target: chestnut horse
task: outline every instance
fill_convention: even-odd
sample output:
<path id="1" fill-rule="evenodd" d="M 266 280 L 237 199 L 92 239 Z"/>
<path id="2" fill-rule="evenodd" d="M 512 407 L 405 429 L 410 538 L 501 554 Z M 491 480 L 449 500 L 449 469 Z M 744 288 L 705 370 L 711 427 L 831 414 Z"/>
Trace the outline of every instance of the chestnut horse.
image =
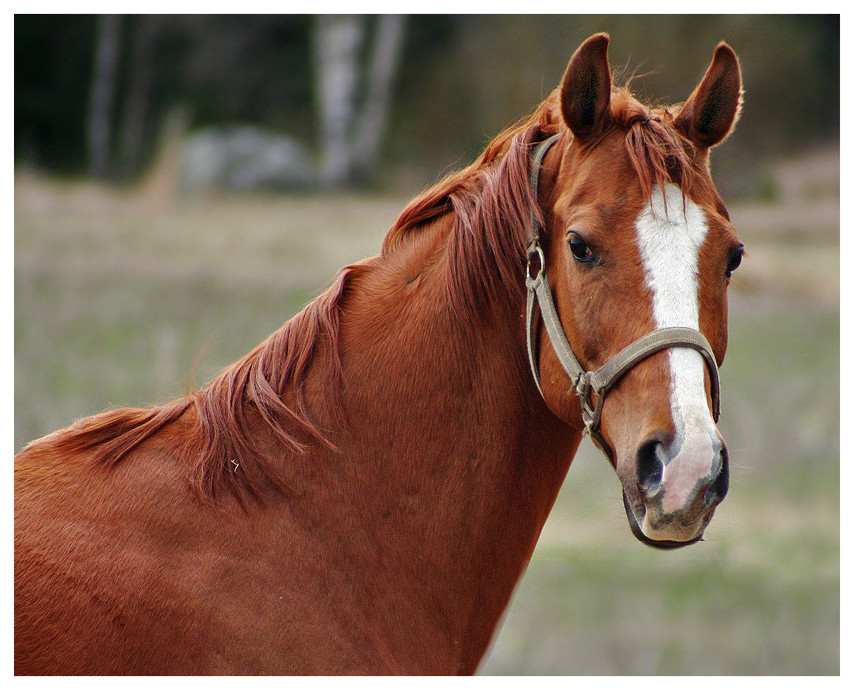
<path id="1" fill-rule="evenodd" d="M 629 523 L 638 538 L 651 545 L 678 546 L 699 540 L 728 487 L 727 451 L 717 428 L 717 369 L 727 348 L 727 284 L 743 250 L 709 174 L 709 150 L 730 134 L 741 106 L 741 75 L 735 52 L 721 43 L 702 81 L 681 107 L 649 109 L 611 82 L 606 34 L 590 37 L 573 55 L 560 86 L 524 121 L 499 135 L 470 167 L 451 175 L 410 203 L 386 236 L 379 256 L 345 267 L 328 290 L 204 388 L 163 406 L 100 413 L 28 445 L 16 458 L 15 651 L 17 674 L 442 674 L 475 672 L 529 557 L 585 430 L 589 431 L 613 464 L 622 486 Z"/>

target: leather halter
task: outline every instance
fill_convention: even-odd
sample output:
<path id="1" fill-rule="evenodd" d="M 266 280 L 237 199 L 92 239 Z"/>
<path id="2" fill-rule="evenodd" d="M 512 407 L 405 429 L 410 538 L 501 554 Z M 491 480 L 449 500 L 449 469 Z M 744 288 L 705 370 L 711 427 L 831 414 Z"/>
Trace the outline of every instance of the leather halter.
<path id="1" fill-rule="evenodd" d="M 710 375 L 713 419 L 717 423 L 720 412 L 720 388 L 718 368 L 710 345 L 700 331 L 685 327 L 670 327 L 655 330 L 643 336 L 623 349 L 596 371 L 586 371 L 580 364 L 567 339 L 554 303 L 546 272 L 545 258 L 539 240 L 542 226 L 531 208 L 532 237 L 527 249 L 528 258 L 526 279 L 527 293 L 526 317 L 527 347 L 530 366 L 538 389 L 545 399 L 541 386 L 537 354 L 535 347 L 534 306 L 539 303 L 541 317 L 553 348 L 581 401 L 582 414 L 586 431 L 611 462 L 615 462 L 614 454 L 605 441 L 599 429 L 604 401 L 607 394 L 627 372 L 637 364 L 654 354 L 668 348 L 683 347 L 695 349 L 703 356 Z M 533 197 L 537 199 L 539 178 L 542 162 L 547 152 L 561 134 L 557 134 L 539 144 L 532 155 L 530 181 Z"/>

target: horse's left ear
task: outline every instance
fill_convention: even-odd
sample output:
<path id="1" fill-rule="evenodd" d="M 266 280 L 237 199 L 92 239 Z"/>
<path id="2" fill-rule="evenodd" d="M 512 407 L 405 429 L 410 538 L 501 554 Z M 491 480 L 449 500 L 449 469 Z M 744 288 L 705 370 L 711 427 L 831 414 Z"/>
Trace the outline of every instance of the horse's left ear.
<path id="1" fill-rule="evenodd" d="M 576 51 L 569 62 L 561 84 L 561 110 L 566 124 L 578 140 L 585 140 L 601 133 L 610 121 L 611 76 L 607 53 L 610 38 L 605 32 L 589 37 Z"/>
<path id="2" fill-rule="evenodd" d="M 724 140 L 732 130 L 739 116 L 742 99 L 742 86 L 741 71 L 738 59 L 733 49 L 725 43 L 720 43 L 716 49 L 711 63 L 702 80 L 683 106 L 674 123 L 684 136 L 701 148 L 708 148 L 714 146 Z"/>

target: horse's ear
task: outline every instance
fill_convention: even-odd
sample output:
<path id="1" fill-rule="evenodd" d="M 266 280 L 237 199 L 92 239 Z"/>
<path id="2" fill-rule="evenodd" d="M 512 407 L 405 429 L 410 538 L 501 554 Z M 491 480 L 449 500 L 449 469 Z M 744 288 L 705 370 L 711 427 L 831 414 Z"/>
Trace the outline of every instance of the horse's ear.
<path id="1" fill-rule="evenodd" d="M 595 136 L 605 129 L 610 121 L 611 75 L 607 53 L 609 37 L 606 33 L 600 33 L 589 38 L 576 50 L 569 63 L 561 83 L 561 107 L 564 121 L 577 139 L 582 140 Z"/>
<path id="2" fill-rule="evenodd" d="M 720 43 L 716 49 L 711 63 L 702 80 L 683 106 L 674 123 L 684 136 L 701 148 L 709 148 L 723 141 L 732 130 L 739 116 L 742 99 L 742 86 L 741 71 L 738 59 L 732 48 L 725 43 Z"/>

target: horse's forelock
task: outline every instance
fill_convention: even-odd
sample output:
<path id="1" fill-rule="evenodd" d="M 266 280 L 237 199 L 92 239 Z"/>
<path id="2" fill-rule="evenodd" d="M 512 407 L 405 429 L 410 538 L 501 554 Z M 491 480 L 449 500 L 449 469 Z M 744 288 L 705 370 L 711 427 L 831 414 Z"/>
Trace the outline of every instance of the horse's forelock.
<path id="1" fill-rule="evenodd" d="M 673 125 L 673 116 L 667 108 L 651 109 L 637 101 L 626 89 L 616 89 L 612 97 L 611 105 L 615 126 L 625 133 L 625 149 L 639 180 L 644 197 L 648 197 L 656 186 L 662 187 L 670 181 L 687 193 L 701 176 L 694 145 L 680 134 Z"/>

